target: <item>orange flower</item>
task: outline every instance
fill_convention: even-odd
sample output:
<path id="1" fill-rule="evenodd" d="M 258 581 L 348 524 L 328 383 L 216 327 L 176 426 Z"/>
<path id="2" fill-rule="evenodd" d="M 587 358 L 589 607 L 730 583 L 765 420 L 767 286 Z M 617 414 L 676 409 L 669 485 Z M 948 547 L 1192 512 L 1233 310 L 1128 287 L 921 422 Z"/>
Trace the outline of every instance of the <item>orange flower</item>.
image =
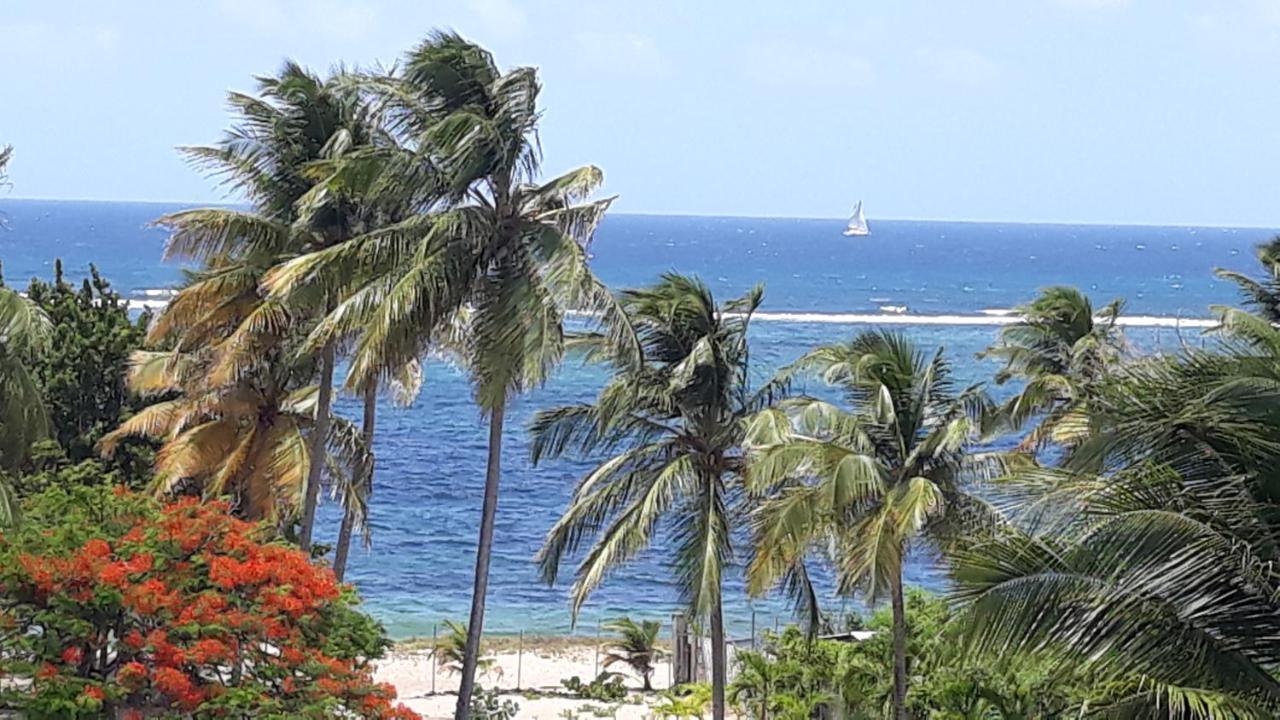
<path id="1" fill-rule="evenodd" d="M 140 662 L 132 661 L 121 666 L 117 673 L 117 680 L 122 684 L 131 689 L 135 689 L 139 688 L 146 682 L 148 674 L 147 668 Z"/>
<path id="2" fill-rule="evenodd" d="M 106 695 L 102 689 L 96 686 L 87 686 L 81 693 L 82 696 L 99 702 L 105 700 Z"/>
<path id="3" fill-rule="evenodd" d="M 91 558 L 103 559 L 109 557 L 111 553 L 110 545 L 106 541 L 99 539 L 91 539 L 84 544 L 83 552 Z"/>
<path id="4" fill-rule="evenodd" d="M 62 661 L 69 665 L 77 665 L 83 660 L 84 654 L 82 649 L 76 646 L 72 646 L 67 648 L 62 652 L 61 657 Z"/>

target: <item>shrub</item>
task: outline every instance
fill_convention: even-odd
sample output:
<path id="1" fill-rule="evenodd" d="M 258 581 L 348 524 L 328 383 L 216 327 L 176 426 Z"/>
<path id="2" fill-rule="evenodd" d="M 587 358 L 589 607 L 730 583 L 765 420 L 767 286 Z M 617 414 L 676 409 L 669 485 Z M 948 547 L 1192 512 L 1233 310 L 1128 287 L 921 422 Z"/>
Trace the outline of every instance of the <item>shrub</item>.
<path id="1" fill-rule="evenodd" d="M 47 314 L 53 326 L 53 343 L 34 362 L 32 370 L 45 397 L 55 440 L 71 465 L 98 457 L 94 445 L 105 434 L 138 409 L 137 399 L 131 396 L 125 380 L 131 354 L 142 346 L 150 313 L 131 318 L 128 305 L 91 264 L 88 276 L 78 286 L 65 279 L 61 260 L 56 260 L 52 283 L 33 278 L 27 290 L 28 297 Z M 150 450 L 145 442 L 133 441 L 103 462 L 107 471 L 121 471 L 122 481 L 141 482 L 149 476 Z"/>
<path id="2" fill-rule="evenodd" d="M 147 717 L 156 716 L 288 718 L 416 718 L 403 707 L 393 707 L 394 688 L 373 683 L 367 662 L 381 656 L 388 644 L 378 623 L 357 611 L 354 591 L 337 583 L 331 571 L 311 564 L 300 551 L 264 540 L 264 530 L 229 516 L 225 504 L 184 500 L 165 506 L 121 488 L 55 487 L 27 501 L 26 521 L 17 532 L 0 537 L 0 677 L 0 707 L 11 707 L 30 717 Z"/>
<path id="3" fill-rule="evenodd" d="M 561 681 L 562 685 L 571 693 L 580 698 L 610 702 L 618 702 L 626 698 L 627 691 L 619 674 L 605 671 L 601 673 L 591 683 L 583 683 L 577 675 Z"/>
<path id="4" fill-rule="evenodd" d="M 511 720 L 519 713 L 519 704 L 512 700 L 502 700 L 497 690 L 493 689 L 486 691 L 478 686 L 473 691 L 470 707 L 470 715 L 473 720 Z"/>
<path id="5" fill-rule="evenodd" d="M 688 683 L 666 691 L 660 694 L 660 701 L 653 706 L 654 716 L 664 718 L 702 718 L 707 707 L 711 704 L 712 692 L 710 685 L 703 683 Z"/>

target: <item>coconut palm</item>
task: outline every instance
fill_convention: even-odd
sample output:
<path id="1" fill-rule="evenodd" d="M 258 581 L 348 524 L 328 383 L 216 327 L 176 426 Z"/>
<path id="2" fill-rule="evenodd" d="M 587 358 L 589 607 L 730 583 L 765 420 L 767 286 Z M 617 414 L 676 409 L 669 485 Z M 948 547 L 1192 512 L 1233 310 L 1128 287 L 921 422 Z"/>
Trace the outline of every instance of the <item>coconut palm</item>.
<path id="1" fill-rule="evenodd" d="M 979 354 L 979 358 L 993 358 L 1005 363 L 994 378 L 999 385 L 1014 379 L 1022 383 L 1022 389 L 1002 406 L 1002 414 L 1012 429 L 1019 430 L 1032 418 L 1040 419 L 1024 439 L 1023 448 L 1039 448 L 1050 442 L 1068 446 L 1087 431 L 1087 397 L 1090 387 L 1101 378 L 1124 352 L 1123 339 L 1116 324 L 1122 305 L 1121 300 L 1114 301 L 1095 313 L 1089 298 L 1074 287 L 1056 286 L 1045 289 L 1030 303 L 1017 309 L 1021 317 L 1017 322 L 1002 328 L 997 343 Z"/>
<path id="2" fill-rule="evenodd" d="M 626 562 L 651 543 L 655 532 L 663 521 L 673 529 L 675 546 L 671 562 L 681 592 L 691 614 L 709 619 L 712 648 L 713 713 L 723 718 L 726 668 L 720 580 L 732 560 L 733 518 L 741 496 L 743 420 L 772 400 L 778 389 L 773 384 L 752 392 L 746 331 L 763 295 L 760 288 L 718 307 L 706 286 L 694 278 L 668 273 L 653 287 L 622 293 L 623 326 L 610 334 L 591 334 L 576 341 L 590 356 L 612 361 L 614 375 L 594 402 L 541 411 L 531 423 L 531 452 L 534 463 L 568 453 L 589 458 L 612 454 L 581 479 L 568 507 L 546 537 L 537 559 L 545 580 L 554 584 L 563 558 L 591 538 L 595 540 L 577 570 L 572 592 L 573 614 L 614 568 Z M 631 348 L 639 344 L 642 361 L 636 363 Z"/>
<path id="3" fill-rule="evenodd" d="M 43 395 L 36 383 L 30 369 L 30 364 L 52 339 L 51 321 L 39 307 L 13 290 L 0 285 L 0 468 L 14 470 L 27 459 L 31 443 L 49 435 L 49 418 Z M 0 525 L 10 525 L 16 517 L 16 503 L 7 485 L 0 478 Z"/>
<path id="4" fill-rule="evenodd" d="M 1221 269 L 1214 271 L 1218 277 L 1233 282 L 1238 286 L 1244 303 L 1256 314 L 1273 323 L 1280 322 L 1280 235 L 1267 242 L 1259 245 L 1256 249 L 1256 257 L 1266 275 L 1258 280 L 1243 273 Z"/>
<path id="5" fill-rule="evenodd" d="M 8 184 L 7 166 L 12 156 L 13 149 L 11 145 L 0 146 L 0 186 L 4 186 Z"/>
<path id="6" fill-rule="evenodd" d="M 1037 654 L 1084 671 L 1125 691 L 1110 699 L 1118 715 L 1136 717 L 1274 717 L 1280 706 L 1280 641 L 1280 573 L 1276 572 L 1280 534 L 1274 509 L 1280 485 L 1280 332 L 1263 316 L 1223 308 L 1221 345 L 1213 353 L 1186 348 L 1181 354 L 1131 361 L 1097 386 L 1090 399 L 1090 433 L 1055 468 L 1014 475 L 1035 490 L 1035 510 L 990 540 L 956 556 L 957 597 L 969 608 L 967 630 L 975 649 L 997 649 L 1003 654 Z"/>
<path id="7" fill-rule="evenodd" d="M 748 569 L 748 590 L 761 594 L 778 583 L 804 577 L 806 560 L 814 553 L 833 564 L 839 593 L 861 593 L 873 602 L 887 595 L 892 607 L 894 662 L 894 718 L 905 718 L 908 675 L 902 573 L 904 560 L 913 545 L 926 541 L 945 547 L 971 528 L 990 526 L 994 521 L 985 505 L 964 492 L 966 473 L 980 469 L 983 457 L 970 453 L 970 444 L 990 411 L 989 403 L 977 386 L 957 391 L 941 350 L 927 356 L 899 334 L 867 331 L 844 343 L 814 349 L 782 371 L 782 378 L 812 373 L 843 394 L 847 407 L 811 397 L 793 397 L 761 412 L 750 423 L 748 442 L 753 449 L 749 470 L 751 489 L 764 497 L 755 517 L 755 552 Z"/>
<path id="8" fill-rule="evenodd" d="M 216 347 L 210 370 L 217 378 L 213 385 L 229 388 L 254 382 L 252 375 L 263 372 L 264 360 L 294 362 L 294 340 L 332 301 L 322 294 L 291 297 L 289 303 L 265 295 L 258 287 L 266 271 L 285 259 L 342 241 L 360 229 L 361 211 L 344 197 L 313 193 L 312 163 L 335 158 L 371 142 L 368 111 L 356 95 L 343 91 L 335 78 L 324 80 L 293 63 L 287 63 L 276 76 L 258 78 L 258 95 L 231 93 L 228 100 L 236 115 L 236 124 L 216 146 L 183 148 L 183 153 L 247 199 L 252 209 L 210 208 L 179 211 L 156 221 L 171 232 L 165 255 L 204 263 L 203 273 L 184 289 L 158 318 L 149 338 L 183 353 Z M 318 387 L 309 431 L 310 457 L 322 457 L 330 436 L 334 345 L 321 348 L 316 363 L 302 357 L 296 364 L 311 371 Z M 299 545 L 310 548 L 317 500 L 325 463 L 317 462 L 308 465 L 299 508 Z"/>
<path id="9" fill-rule="evenodd" d="M 606 669 L 619 662 L 626 665 L 642 678 L 644 691 L 652 691 L 651 681 L 655 663 L 661 656 L 661 651 L 656 645 L 661 626 L 658 621 L 646 620 L 638 623 L 629 618 L 625 617 L 610 621 L 604 624 L 605 629 L 617 633 L 618 637 L 605 646 L 606 653 L 603 664 Z"/>
<path id="10" fill-rule="evenodd" d="M 301 385 L 285 363 L 255 369 L 252 380 L 221 384 L 212 370 L 220 360 L 215 352 L 184 353 L 139 351 L 133 359 L 128 380 L 131 390 L 144 398 L 156 398 L 160 401 L 145 407 L 99 441 L 101 449 L 108 454 L 126 437 L 146 437 L 162 443 L 154 464 L 155 490 L 163 495 L 195 489 L 210 497 L 231 497 L 237 514 L 250 519 L 266 519 L 279 522 L 294 515 L 300 503 L 309 469 L 316 464 L 329 465 L 330 475 L 343 492 L 355 492 L 361 478 L 348 475 L 343 469 L 364 467 L 370 462 L 368 450 L 351 424 L 339 419 L 328 426 L 323 455 L 314 455 L 310 438 L 315 431 L 317 387 Z"/>
<path id="11" fill-rule="evenodd" d="M 424 352 L 455 329 L 458 342 L 446 343 L 453 359 L 470 372 L 478 405 L 489 423 L 488 453 L 467 648 L 455 717 L 467 718 L 483 621 L 501 468 L 501 446 L 506 405 L 512 395 L 542 384 L 564 354 L 563 319 L 568 310 L 609 311 L 613 299 L 588 268 L 585 249 L 610 200 L 586 201 L 603 180 L 596 167 L 579 168 L 547 182 L 537 183 L 540 155 L 537 135 L 539 82 L 534 68 L 517 68 L 501 73 L 488 52 L 455 34 L 435 33 L 408 54 L 397 74 L 363 78 L 360 85 L 393 120 L 403 146 L 412 149 L 415 163 L 397 163 L 406 188 L 422 177 L 443 177 L 449 207 L 429 212 L 283 265 L 267 281 L 273 293 L 287 293 L 299 286 L 326 282 L 326 278 L 362 278 L 359 287 L 348 288 L 348 311 L 333 323 L 333 332 L 359 337 L 351 371 L 362 378 L 376 367 L 393 367 L 384 349 L 417 346 Z"/>

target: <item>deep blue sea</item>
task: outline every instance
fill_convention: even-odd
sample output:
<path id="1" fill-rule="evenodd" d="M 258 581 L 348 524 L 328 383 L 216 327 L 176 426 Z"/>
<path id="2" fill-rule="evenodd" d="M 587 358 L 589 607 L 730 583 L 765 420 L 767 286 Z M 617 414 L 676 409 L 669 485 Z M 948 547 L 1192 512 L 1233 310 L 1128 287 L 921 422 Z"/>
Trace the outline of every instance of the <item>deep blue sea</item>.
<path id="1" fill-rule="evenodd" d="M 923 346 L 944 346 L 962 381 L 980 381 L 995 369 L 973 357 L 995 338 L 997 317 L 1051 283 L 1084 288 L 1098 306 L 1118 296 L 1127 299 L 1126 314 L 1140 317 L 1125 331 L 1138 348 L 1201 340 L 1198 327 L 1169 328 L 1170 318 L 1207 318 L 1209 305 L 1236 302 L 1233 287 L 1213 277 L 1213 267 L 1253 270 L 1253 246 L 1272 237 L 1273 229 L 1013 224 L 871 220 L 871 237 L 842 238 L 842 220 L 614 215 L 605 220 L 592 249 L 595 272 L 616 288 L 646 284 L 668 269 L 700 275 L 723 300 L 764 282 L 765 311 L 752 327 L 753 360 L 761 378 L 816 344 L 841 340 L 879 320 L 901 328 Z M 361 589 L 368 608 L 397 636 L 430 634 L 433 622 L 467 617 L 485 455 L 486 430 L 471 401 L 467 379 L 449 366 L 432 364 L 421 398 L 410 408 L 381 407 L 376 445 L 378 472 L 372 505 L 373 549 L 355 551 L 349 576 Z M 523 427 L 534 411 L 553 404 L 589 399 L 604 380 L 600 369 L 567 364 L 550 385 L 517 400 L 510 410 L 487 625 L 492 631 L 554 632 L 570 628 L 566 579 L 550 589 L 539 582 L 531 559 L 587 464 L 565 461 L 530 467 Z M 182 277 L 178 266 L 160 262 L 164 234 L 145 225 L 176 205 L 0 200 L 7 227 L 0 230 L 0 259 L 7 284 L 24 285 L 31 276 L 50 277 L 54 258 L 62 258 L 69 276 L 85 275 L 91 261 L 125 296 L 156 303 Z M 592 627 L 598 618 L 626 614 L 665 617 L 679 607 L 660 546 L 610 578 L 585 609 L 578 627 Z M 784 599 L 749 600 L 742 592 L 739 573 L 729 573 L 725 607 L 731 634 L 745 634 L 753 611 L 762 626 L 790 617 Z M 910 583 L 942 589 L 943 576 L 927 557 L 916 557 L 910 568 Z M 323 509 L 325 542 L 336 534 L 339 514 L 331 504 Z M 356 402 L 346 399 L 339 410 L 358 418 Z M 903 316 L 881 313 L 885 307 L 907 308 Z"/>

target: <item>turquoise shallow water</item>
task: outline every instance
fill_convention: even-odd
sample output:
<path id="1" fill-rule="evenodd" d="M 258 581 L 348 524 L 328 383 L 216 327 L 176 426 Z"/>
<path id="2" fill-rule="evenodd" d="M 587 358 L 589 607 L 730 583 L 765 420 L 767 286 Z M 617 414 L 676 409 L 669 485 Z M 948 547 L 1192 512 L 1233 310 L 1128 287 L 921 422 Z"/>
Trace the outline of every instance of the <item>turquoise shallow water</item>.
<path id="1" fill-rule="evenodd" d="M 752 326 L 753 358 L 762 377 L 814 345 L 839 340 L 868 326 L 850 321 L 886 306 L 906 306 L 909 316 L 892 320 L 923 346 L 944 345 L 962 382 L 982 380 L 994 369 L 973 358 L 995 335 L 991 311 L 1010 308 L 1048 284 L 1067 283 L 1086 289 L 1098 305 L 1118 296 L 1127 298 L 1129 314 L 1167 318 L 1205 317 L 1209 304 L 1234 302 L 1233 289 L 1212 276 L 1212 267 L 1252 268 L 1252 246 L 1272 236 L 1267 229 L 1173 228 L 876 221 L 869 238 L 842 238 L 839 220 L 813 220 L 618 216 L 607 219 L 592 250 L 596 271 L 618 287 L 647 283 L 669 269 L 700 274 L 723 299 L 764 281 L 766 314 Z M 379 465 L 373 504 L 374 547 L 354 554 L 350 577 L 360 588 L 369 607 L 398 636 L 429 634 L 433 623 L 467 616 L 487 431 L 471 402 L 467 380 L 450 367 L 432 364 L 422 398 L 409 409 L 381 408 L 376 448 Z M 592 397 L 604 377 L 598 369 L 568 364 L 548 386 L 517 400 L 510 412 L 487 627 L 495 631 L 563 632 L 570 624 L 565 582 L 551 588 L 539 583 L 531 558 L 587 464 L 563 461 L 530 467 L 522 426 L 538 407 Z M 9 200 L 0 203 L 9 228 L 0 231 L 0 257 L 8 283 L 21 285 L 32 275 L 50 276 L 53 258 L 62 257 L 70 274 L 83 274 L 91 260 L 128 296 L 157 302 L 180 277 L 179 267 L 160 263 L 163 234 L 143 224 L 176 206 L 126 203 L 73 203 Z M 582 624 L 623 613 L 665 616 L 678 607 L 659 546 L 613 576 L 584 610 Z M 749 601 L 742 592 L 738 573 L 730 573 L 726 609 L 731 635 L 746 632 L 753 609 L 761 626 L 788 616 L 785 602 L 777 598 Z M 1151 323 L 1127 330 L 1138 347 L 1177 342 L 1178 331 Z M 910 583 L 941 590 L 944 578 L 928 557 L 915 557 L 908 572 Z M 332 505 L 325 507 L 323 540 L 331 540 L 338 522 Z M 918 315 L 953 316 L 943 324 L 919 324 Z M 343 399 L 339 411 L 359 416 L 354 400 Z M 1198 328 L 1182 329 L 1184 341 L 1198 342 Z"/>

